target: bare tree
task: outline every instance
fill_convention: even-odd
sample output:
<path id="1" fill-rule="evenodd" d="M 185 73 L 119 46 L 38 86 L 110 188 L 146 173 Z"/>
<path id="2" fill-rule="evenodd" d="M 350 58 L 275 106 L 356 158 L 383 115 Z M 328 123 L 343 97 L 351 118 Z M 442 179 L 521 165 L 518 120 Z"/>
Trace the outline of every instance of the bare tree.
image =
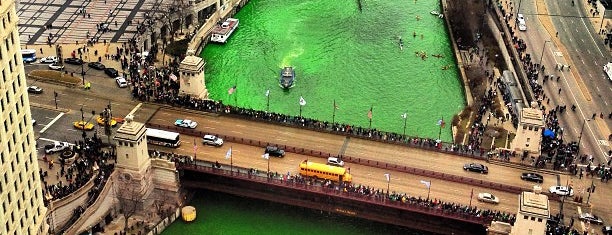
<path id="1" fill-rule="evenodd" d="M 143 193 L 140 186 L 140 183 L 133 180 L 129 174 L 120 174 L 117 182 L 114 186 L 113 191 L 117 200 L 120 211 L 124 216 L 124 231 L 127 232 L 128 226 L 128 222 L 129 218 L 136 214 L 136 213 L 143 204 Z"/>
<path id="2" fill-rule="evenodd" d="M 170 35 L 173 35 L 178 29 L 174 23 L 177 19 L 179 22 L 178 26 L 182 32 L 185 17 L 187 12 L 190 8 L 188 0 L 173 0 L 171 1 L 165 1 L 160 9 L 160 16 L 158 19 L 166 25 L 168 26 Z"/>

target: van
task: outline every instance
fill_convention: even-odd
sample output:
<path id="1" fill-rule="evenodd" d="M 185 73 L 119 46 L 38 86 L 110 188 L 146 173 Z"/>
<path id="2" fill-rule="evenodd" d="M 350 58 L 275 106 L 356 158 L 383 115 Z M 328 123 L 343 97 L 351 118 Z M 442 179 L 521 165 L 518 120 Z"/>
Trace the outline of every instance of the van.
<path id="1" fill-rule="evenodd" d="M 120 88 L 124 88 L 128 86 L 126 79 L 122 77 L 119 77 L 115 78 L 117 84 Z"/>
<path id="2" fill-rule="evenodd" d="M 340 159 L 336 157 L 329 157 L 327 161 L 328 164 L 331 165 L 340 166 L 340 167 L 344 166 L 344 162 Z"/>

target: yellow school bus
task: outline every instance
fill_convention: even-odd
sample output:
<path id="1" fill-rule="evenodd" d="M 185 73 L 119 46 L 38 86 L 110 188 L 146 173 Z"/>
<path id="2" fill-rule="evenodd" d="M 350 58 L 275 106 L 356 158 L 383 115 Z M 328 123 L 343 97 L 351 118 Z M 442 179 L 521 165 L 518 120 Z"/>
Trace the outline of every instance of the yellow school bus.
<path id="1" fill-rule="evenodd" d="M 307 161 L 309 160 L 305 160 L 300 163 L 299 170 L 300 175 L 305 176 L 311 177 L 315 177 L 321 179 L 326 179 L 338 182 L 346 182 L 350 183 L 352 180 L 352 176 L 345 168 L 318 163 Z"/>

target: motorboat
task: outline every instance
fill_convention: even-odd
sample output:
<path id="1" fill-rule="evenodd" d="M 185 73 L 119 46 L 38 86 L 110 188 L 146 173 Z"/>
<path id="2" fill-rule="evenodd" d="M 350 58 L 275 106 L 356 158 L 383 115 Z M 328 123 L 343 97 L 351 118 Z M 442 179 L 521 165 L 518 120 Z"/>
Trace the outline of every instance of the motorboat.
<path id="1" fill-rule="evenodd" d="M 239 24 L 239 20 L 234 18 L 229 18 L 221 24 L 218 24 L 213 27 L 211 35 L 211 41 L 213 42 L 222 43 L 226 43 L 229 38 L 238 26 Z"/>
<path id="2" fill-rule="evenodd" d="M 436 16 L 438 16 L 439 18 L 443 18 L 443 14 L 437 11 L 434 10 L 429 13 Z"/>
<path id="3" fill-rule="evenodd" d="M 288 89 L 294 86 L 295 74 L 295 69 L 294 71 L 293 67 L 284 67 L 280 72 L 280 77 L 279 82 L 280 86 L 284 89 Z"/>

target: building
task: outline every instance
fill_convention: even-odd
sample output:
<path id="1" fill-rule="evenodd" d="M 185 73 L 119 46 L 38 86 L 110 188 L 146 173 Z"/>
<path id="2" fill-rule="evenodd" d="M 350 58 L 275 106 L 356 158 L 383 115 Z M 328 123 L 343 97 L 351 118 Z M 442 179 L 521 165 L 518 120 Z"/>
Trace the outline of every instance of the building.
<path id="1" fill-rule="evenodd" d="M 194 55 L 195 51 L 191 50 L 187 50 L 187 55 L 180 65 L 180 94 L 186 94 L 190 95 L 195 98 L 204 99 L 208 99 L 208 92 L 206 88 L 205 81 L 205 76 L 204 72 L 205 62 L 202 58 Z"/>
<path id="2" fill-rule="evenodd" d="M 516 235 L 542 235 L 546 234 L 546 226 L 549 215 L 549 204 L 548 197 L 541 193 L 541 187 L 536 185 L 534 188 L 534 192 L 522 192 L 519 196 L 519 207 L 514 226 L 513 226 L 511 234 Z"/>
<path id="3" fill-rule="evenodd" d="M 0 44 L 0 69 L 2 78 L 0 80 L 0 123 L 0 169 L 0 234 L 47 234 L 48 228 L 45 217 L 47 212 L 43 199 L 36 148 L 36 142 L 33 131 L 29 100 L 26 88 L 26 79 L 23 66 L 23 61 L 20 51 L 20 42 L 17 27 L 18 21 L 15 8 L 15 1 L 0 1 L 0 10 L 2 21 L 0 28 L 1 43 Z"/>
<path id="4" fill-rule="evenodd" d="M 540 147 L 542 139 L 542 133 L 544 130 L 544 120 L 542 111 L 538 109 L 530 108 L 523 108 L 520 112 L 519 124 L 517 130 L 516 136 L 512 143 L 512 149 L 518 153 L 522 153 L 527 152 L 527 155 L 536 157 L 540 155 Z"/>

